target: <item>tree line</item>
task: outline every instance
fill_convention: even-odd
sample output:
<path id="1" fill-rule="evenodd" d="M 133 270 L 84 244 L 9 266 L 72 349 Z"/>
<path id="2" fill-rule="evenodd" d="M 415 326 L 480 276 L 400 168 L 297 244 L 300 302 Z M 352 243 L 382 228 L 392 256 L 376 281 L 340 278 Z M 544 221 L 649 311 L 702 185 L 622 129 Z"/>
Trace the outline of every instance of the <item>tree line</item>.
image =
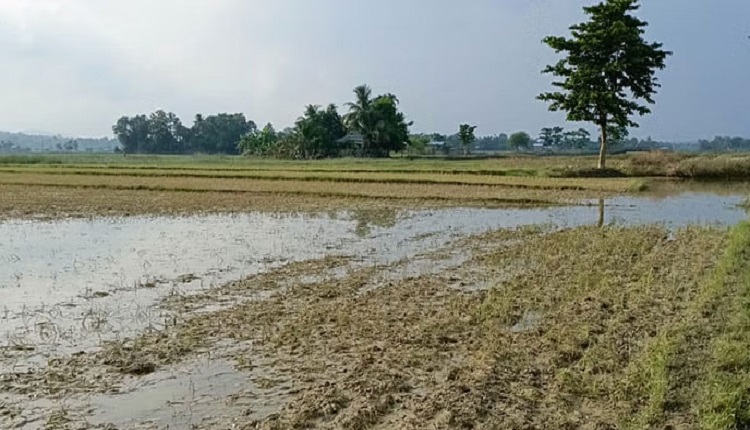
<path id="1" fill-rule="evenodd" d="M 240 113 L 231 114 L 223 113 L 207 116 L 197 114 L 191 127 L 185 127 L 179 117 L 175 113 L 158 110 L 148 115 L 137 115 L 132 117 L 122 116 L 113 127 L 113 131 L 120 143 L 120 150 L 126 154 L 191 154 L 195 153 L 216 154 L 239 154 L 238 144 L 243 137 L 256 129 L 255 123 L 245 118 L 244 114 Z"/>
<path id="2" fill-rule="evenodd" d="M 260 129 L 241 113 L 231 114 L 224 113 L 208 116 L 196 115 L 192 127 L 186 127 L 176 114 L 159 110 L 149 115 L 123 116 L 113 127 L 113 132 L 121 144 L 123 153 L 176 154 L 204 153 L 209 154 L 241 154 L 300 159 L 313 159 L 345 156 L 386 157 L 393 151 L 404 150 L 409 140 L 409 128 L 412 124 L 398 108 L 398 98 L 391 93 L 373 96 L 370 86 L 362 85 L 354 89 L 355 99 L 346 105 L 348 112 L 342 116 L 335 105 L 331 104 L 325 108 L 315 105 L 309 105 L 291 128 L 278 131 L 270 123 Z"/>
<path id="3" fill-rule="evenodd" d="M 711 140 L 699 140 L 699 150 L 707 152 L 730 151 L 746 151 L 750 150 L 750 139 L 745 139 L 741 137 L 718 136 Z"/>
<path id="4" fill-rule="evenodd" d="M 398 108 L 399 102 L 398 98 L 390 93 L 374 96 L 370 87 L 365 84 L 354 88 L 355 100 L 346 104 L 348 112 L 342 116 L 334 104 L 329 104 L 325 109 L 317 105 L 309 105 L 291 128 L 279 132 L 269 123 L 262 129 L 252 131 L 241 139 L 239 146 L 243 153 L 250 155 L 302 159 L 314 159 L 347 156 L 372 157 L 388 157 L 391 151 L 402 151 L 409 143 L 409 128 L 412 124 Z"/>
<path id="5" fill-rule="evenodd" d="M 221 114 L 205 118 L 196 117 L 195 125 L 185 128 L 175 114 L 158 111 L 148 116 L 122 117 L 113 128 L 125 152 L 152 152 L 175 153 L 198 152 L 230 154 L 244 152 L 252 155 L 310 159 L 345 155 L 384 157 L 407 146 L 410 124 L 398 108 L 398 98 L 391 93 L 373 97 L 370 87 L 363 85 L 355 89 L 355 101 L 347 103 L 348 113 L 342 116 L 333 104 L 326 107 L 308 106 L 292 128 L 277 132 L 270 123 L 260 130 L 241 114 Z M 663 49 L 662 43 L 645 41 L 644 36 L 648 23 L 637 18 L 634 14 L 640 7 L 638 0 L 604 0 L 592 6 L 583 7 L 588 20 L 570 27 L 570 37 L 548 36 L 542 41 L 563 57 L 557 62 L 546 67 L 542 72 L 554 76 L 553 91 L 542 93 L 536 98 L 549 104 L 549 110 L 565 112 L 567 121 L 591 123 L 600 130 L 598 168 L 605 169 L 608 145 L 626 140 L 628 127 L 637 127 L 634 117 L 648 114 L 659 85 L 655 72 L 665 68 L 666 60 L 672 53 Z M 565 132 L 560 126 L 542 129 L 539 140 L 546 148 L 583 148 L 591 143 L 589 132 L 583 129 Z M 462 123 L 456 137 L 464 153 L 468 154 L 477 140 L 474 126 Z M 527 133 L 519 132 L 508 137 L 508 145 L 517 148 L 528 147 L 533 141 Z"/>

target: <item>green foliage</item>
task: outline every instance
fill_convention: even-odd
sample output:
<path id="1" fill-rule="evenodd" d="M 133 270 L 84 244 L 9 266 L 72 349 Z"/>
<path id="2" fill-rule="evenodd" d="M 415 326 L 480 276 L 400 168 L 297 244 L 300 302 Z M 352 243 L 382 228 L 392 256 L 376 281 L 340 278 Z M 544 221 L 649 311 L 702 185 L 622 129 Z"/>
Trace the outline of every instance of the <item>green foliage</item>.
<path id="1" fill-rule="evenodd" d="M 561 147 L 564 140 L 564 134 L 563 136 L 564 128 L 557 126 L 550 128 L 549 127 L 543 128 L 540 134 L 539 140 L 545 148 L 552 147 Z"/>
<path id="2" fill-rule="evenodd" d="M 545 148 L 568 149 L 585 149 L 591 145 L 590 134 L 587 130 L 581 128 L 577 130 L 567 131 L 562 127 L 557 126 L 553 127 L 543 128 L 540 133 L 538 140 Z"/>
<path id="3" fill-rule="evenodd" d="M 466 124 L 461 124 L 459 127 L 459 131 L 458 136 L 464 149 L 464 153 L 469 156 L 471 144 L 476 141 L 475 131 L 477 127 Z"/>
<path id="4" fill-rule="evenodd" d="M 257 156 L 264 156 L 271 155 L 277 145 L 279 137 L 272 124 L 268 123 L 262 130 L 255 130 L 243 137 L 238 146 L 239 149 L 245 154 Z"/>
<path id="5" fill-rule="evenodd" d="M 741 137 L 717 136 L 712 141 L 704 140 L 699 141 L 699 147 L 701 151 L 708 151 L 712 152 L 717 151 L 746 151 L 750 150 L 750 139 L 745 139 Z"/>
<path id="6" fill-rule="evenodd" d="M 507 148 L 508 144 L 508 135 L 503 133 L 492 136 L 487 136 L 479 137 L 476 142 L 475 147 L 480 150 L 493 151 L 497 151 L 502 150 Z"/>
<path id="7" fill-rule="evenodd" d="M 184 154 L 195 153 L 218 154 L 238 154 L 238 144 L 242 137 L 255 130 L 256 126 L 252 121 L 247 121 L 243 114 L 221 114 L 204 117 L 200 114 L 196 115 L 192 128 L 186 128 L 174 113 L 159 110 L 147 116 L 143 115 L 137 115 L 133 117 L 122 116 L 113 127 L 113 132 L 118 139 L 125 154 Z"/>
<path id="8" fill-rule="evenodd" d="M 518 150 L 530 147 L 531 143 L 531 138 L 528 133 L 524 132 L 518 132 L 513 134 L 509 137 L 508 144 L 511 148 Z"/>
<path id="9" fill-rule="evenodd" d="M 607 133 L 609 144 L 616 146 L 624 144 L 627 140 L 629 133 L 627 127 L 623 127 L 615 125 L 609 125 L 607 128 Z"/>
<path id="10" fill-rule="evenodd" d="M 631 117 L 651 113 L 646 104 L 654 104 L 653 96 L 659 86 L 655 75 L 656 71 L 664 68 L 666 57 L 672 53 L 662 50 L 662 43 L 647 43 L 643 37 L 647 23 L 630 14 L 640 8 L 637 0 L 607 0 L 594 6 L 583 8 L 590 21 L 571 26 L 572 38 L 549 36 L 543 41 L 558 53 L 564 53 L 564 58 L 554 65 L 546 67 L 543 71 L 561 79 L 552 84 L 560 90 L 541 94 L 538 98 L 550 103 L 550 111 L 566 111 L 568 120 L 592 122 L 602 130 L 601 154 L 599 167 L 604 169 L 608 127 L 613 126 L 620 128 L 638 126 Z"/>
<path id="11" fill-rule="evenodd" d="M 185 136 L 184 127 L 178 117 L 173 113 L 167 113 L 162 110 L 158 110 L 150 115 L 148 119 L 148 134 L 146 138 L 146 144 L 147 152 L 174 154 L 185 153 Z"/>
<path id="12" fill-rule="evenodd" d="M 294 131 L 299 139 L 299 157 L 310 159 L 335 157 L 340 156 L 340 149 L 338 141 L 347 134 L 342 118 L 339 114 L 335 105 L 331 104 L 325 110 L 321 110 L 319 106 L 313 105 L 309 105 L 306 109 L 304 115 L 297 120 Z"/>
<path id="13" fill-rule="evenodd" d="M 256 130 L 256 126 L 254 122 L 246 120 L 243 114 L 239 113 L 235 114 L 231 114 L 221 113 L 221 114 L 209 116 L 204 118 L 202 115 L 196 115 L 193 127 L 187 133 L 189 145 L 192 151 L 210 154 L 238 154 L 238 144 L 243 136 Z"/>
<path id="14" fill-rule="evenodd" d="M 583 149 L 591 144 L 590 133 L 586 130 L 580 127 L 578 130 L 566 132 L 564 134 L 563 143 L 564 147 L 574 149 Z"/>
<path id="15" fill-rule="evenodd" d="M 417 154 L 423 154 L 426 152 L 427 144 L 432 140 L 430 136 L 422 134 L 415 135 L 411 135 L 409 138 L 408 147 L 410 153 Z"/>
<path id="16" fill-rule="evenodd" d="M 398 98 L 392 94 L 385 94 L 372 98 L 372 89 L 365 84 L 354 88 L 355 101 L 347 104 L 350 112 L 343 118 L 350 133 L 362 134 L 363 140 L 361 155 L 368 157 L 387 157 L 390 151 L 400 151 L 404 149 L 409 139 L 409 127 L 412 123 L 406 121 L 404 114 L 398 110 Z"/>
<path id="17" fill-rule="evenodd" d="M 150 152 L 146 150 L 149 140 L 149 119 L 144 115 L 137 115 L 131 118 L 126 116 L 121 117 L 113 127 L 113 132 L 120 142 L 122 149 L 125 154 L 132 153 Z"/>

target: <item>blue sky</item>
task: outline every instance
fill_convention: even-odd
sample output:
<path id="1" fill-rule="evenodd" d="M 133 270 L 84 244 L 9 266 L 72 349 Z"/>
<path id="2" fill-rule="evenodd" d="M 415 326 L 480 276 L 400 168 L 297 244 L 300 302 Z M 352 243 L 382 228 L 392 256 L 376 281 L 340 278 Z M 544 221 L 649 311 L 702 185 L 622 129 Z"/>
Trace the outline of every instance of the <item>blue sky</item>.
<path id="1" fill-rule="evenodd" d="M 535 135 L 540 128 L 564 123 L 562 115 L 549 112 L 534 96 L 549 88 L 550 78 L 539 71 L 557 58 L 539 41 L 547 34 L 564 34 L 570 25 L 584 18 L 580 8 L 594 1 L 574 0 L 385 0 L 375 1 L 347 0 L 0 0 L 0 131 L 36 130 L 82 136 L 110 135 L 110 127 L 119 116 L 163 109 L 174 111 L 188 123 L 195 113 L 242 112 L 258 123 L 272 122 L 280 128 L 291 124 L 307 104 L 346 103 L 354 86 L 367 82 L 377 92 L 393 92 L 400 98 L 404 112 L 415 122 L 414 131 L 451 133 L 463 122 L 477 124 L 480 135 L 526 130 Z M 632 132 L 637 136 L 684 141 L 723 135 L 750 135 L 750 0 L 645 0 L 640 16 L 651 23 L 647 38 L 661 41 L 674 53 L 660 79 L 663 85 L 652 115 L 640 121 L 643 127 Z"/>

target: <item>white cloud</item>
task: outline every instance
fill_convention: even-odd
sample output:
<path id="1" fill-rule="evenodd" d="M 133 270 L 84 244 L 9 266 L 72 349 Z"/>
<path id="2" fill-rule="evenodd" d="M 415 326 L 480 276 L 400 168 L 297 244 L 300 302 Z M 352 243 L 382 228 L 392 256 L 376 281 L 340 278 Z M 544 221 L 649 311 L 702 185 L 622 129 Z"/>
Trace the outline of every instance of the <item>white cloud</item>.
<path id="1" fill-rule="evenodd" d="M 0 58 L 5 68 L 0 84 L 6 103 L 0 107 L 1 128 L 40 128 L 39 124 L 67 133 L 107 133 L 99 115 L 109 115 L 112 123 L 118 115 L 164 107 L 188 117 L 200 110 L 256 111 L 251 113 L 262 114 L 261 108 L 269 108 L 288 77 L 287 71 L 294 68 L 294 55 L 268 44 L 253 17 L 242 17 L 235 15 L 244 2 L 240 0 L 203 1 L 199 0 L 155 2 L 144 0 L 102 2 L 89 0 L 44 1 L 1 0 L 0 5 L 0 33 L 7 35 Z M 281 120 L 284 116 L 270 108 L 269 116 Z"/>
<path id="2" fill-rule="evenodd" d="M 290 124 L 308 103 L 344 102 L 355 85 L 368 82 L 377 90 L 397 93 L 416 130 L 450 132 L 462 121 L 478 123 L 482 134 L 526 129 L 532 132 L 540 127 L 562 122 L 562 116 L 550 114 L 533 96 L 549 87 L 549 79 L 538 71 L 555 56 L 539 42 L 543 35 L 562 32 L 581 16 L 580 6 L 592 0 L 474 0 L 469 4 L 452 0 L 383 0 L 378 2 L 331 0 L 0 0 L 0 130 L 42 129 L 68 134 L 105 135 L 118 116 L 162 108 L 174 111 L 187 122 L 196 113 L 243 112 L 258 122 L 272 121 L 281 127 Z M 678 129 L 694 136 L 706 131 L 736 133 L 750 129 L 733 114 L 747 104 L 726 102 L 728 94 L 745 94 L 749 82 L 736 73 L 729 79 L 713 79 L 711 89 L 698 94 L 685 90 L 716 76 L 717 71 L 700 59 L 709 51 L 723 70 L 747 70 L 748 62 L 744 44 L 725 56 L 721 48 L 734 29 L 743 26 L 741 8 L 749 9 L 746 0 L 728 0 L 737 10 L 690 4 L 695 10 L 683 11 L 678 0 L 665 0 L 643 9 L 655 25 L 655 34 L 680 50 L 665 75 L 664 87 L 653 116 L 647 120 L 639 134 L 672 137 Z M 690 26 L 678 24 L 690 17 Z"/>

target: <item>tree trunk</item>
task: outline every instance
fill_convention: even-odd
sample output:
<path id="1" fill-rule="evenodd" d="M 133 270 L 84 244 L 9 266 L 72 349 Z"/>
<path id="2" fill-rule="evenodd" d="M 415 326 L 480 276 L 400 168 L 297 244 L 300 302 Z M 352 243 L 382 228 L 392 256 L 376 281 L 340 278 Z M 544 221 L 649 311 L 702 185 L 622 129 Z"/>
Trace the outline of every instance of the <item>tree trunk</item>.
<path id="1" fill-rule="evenodd" d="M 602 170 L 606 168 L 606 159 L 608 138 L 607 133 L 607 128 L 606 124 L 601 127 L 601 139 L 599 160 L 598 165 L 598 169 Z"/>

